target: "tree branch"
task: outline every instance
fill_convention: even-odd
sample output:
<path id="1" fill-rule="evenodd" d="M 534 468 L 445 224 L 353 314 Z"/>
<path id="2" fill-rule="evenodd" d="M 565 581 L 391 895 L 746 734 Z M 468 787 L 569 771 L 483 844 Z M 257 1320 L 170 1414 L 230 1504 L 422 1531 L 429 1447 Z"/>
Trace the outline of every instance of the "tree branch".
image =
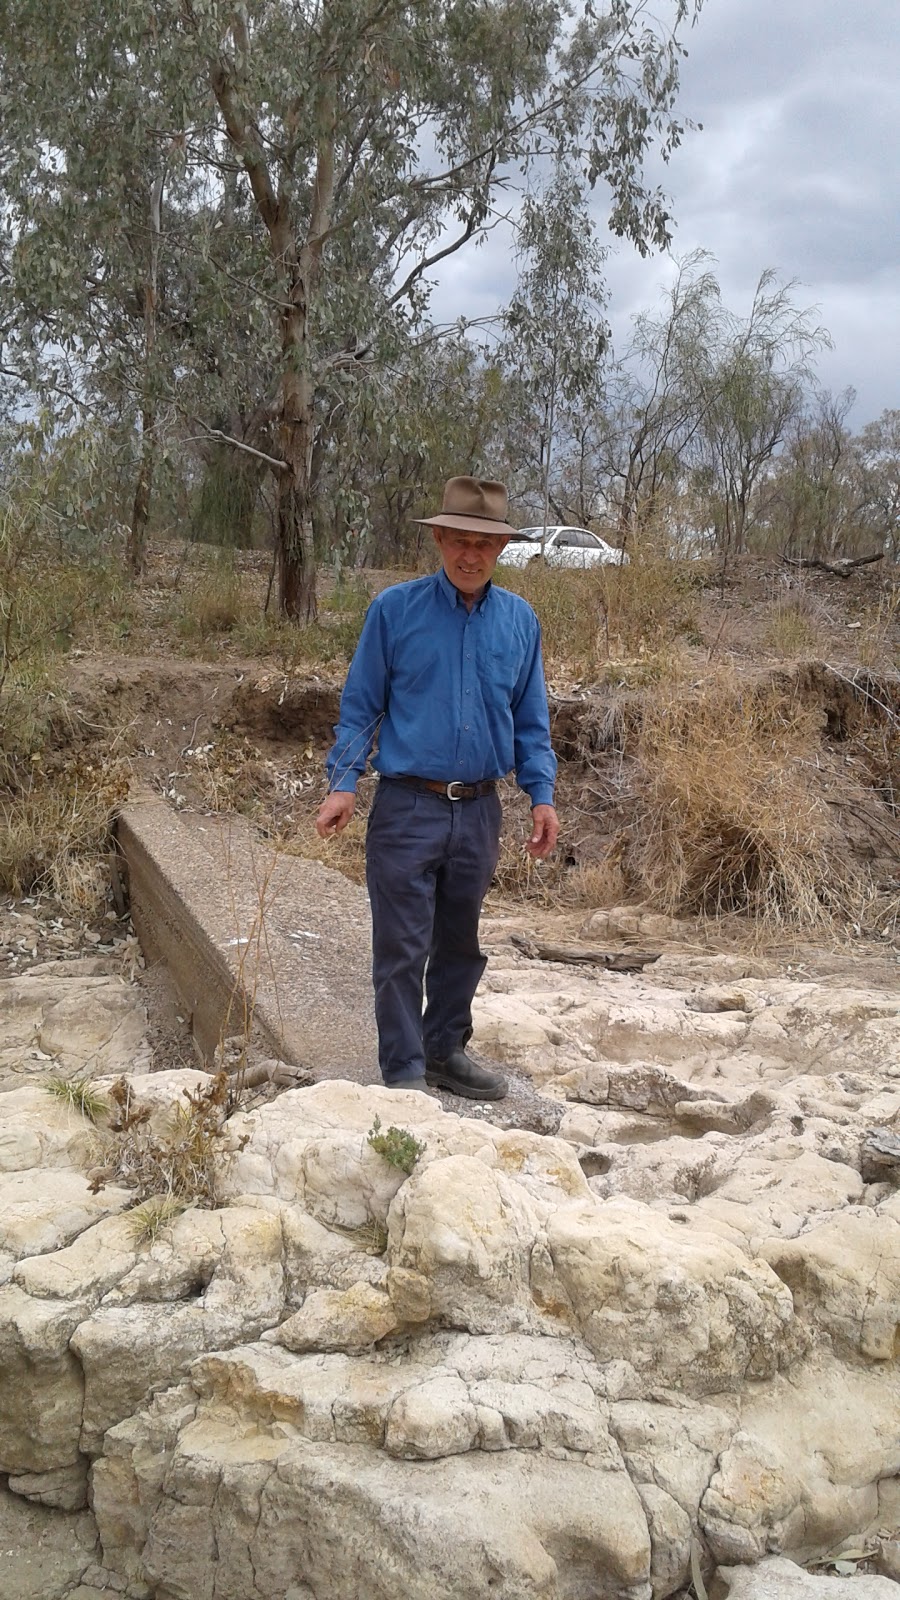
<path id="1" fill-rule="evenodd" d="M 405 296 L 426 271 L 443 259 L 459 250 L 472 236 L 480 225 L 479 216 L 480 208 L 477 199 L 471 210 L 464 231 L 446 246 L 419 261 L 411 270 L 401 286 L 387 301 L 387 306 L 391 307 Z M 484 189 L 488 193 L 496 156 L 492 155 L 485 174 Z"/>
<path id="2" fill-rule="evenodd" d="M 225 433 L 221 430 L 208 428 L 200 419 L 193 418 L 194 424 L 204 430 L 202 434 L 185 440 L 186 443 L 197 442 L 208 439 L 227 444 L 264 462 L 276 471 L 283 472 L 290 470 L 289 464 L 280 458 L 276 458 L 245 443 Z"/>
<path id="3" fill-rule="evenodd" d="M 838 558 L 831 563 L 817 557 L 804 557 L 792 558 L 785 554 L 781 557 L 785 564 L 796 568 L 821 570 L 831 575 L 849 579 L 853 572 L 862 567 L 884 560 L 884 552 L 878 552 L 867 556 L 855 558 L 847 557 Z"/>

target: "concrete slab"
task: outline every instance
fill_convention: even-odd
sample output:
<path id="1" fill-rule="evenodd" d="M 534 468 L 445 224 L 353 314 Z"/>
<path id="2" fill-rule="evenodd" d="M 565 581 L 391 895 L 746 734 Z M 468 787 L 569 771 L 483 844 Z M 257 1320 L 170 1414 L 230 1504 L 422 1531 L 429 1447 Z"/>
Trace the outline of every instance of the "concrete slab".
<path id="1" fill-rule="evenodd" d="M 365 891 L 320 864 L 282 854 L 255 839 L 244 819 L 179 814 L 155 797 L 128 803 L 119 820 L 118 837 L 127 864 L 133 921 L 147 961 L 163 961 L 171 974 L 202 1052 L 210 1060 L 221 1038 L 250 1029 L 272 1051 L 291 1063 L 309 1066 L 317 1076 L 380 1082 L 370 976 L 371 954 L 369 907 Z"/>

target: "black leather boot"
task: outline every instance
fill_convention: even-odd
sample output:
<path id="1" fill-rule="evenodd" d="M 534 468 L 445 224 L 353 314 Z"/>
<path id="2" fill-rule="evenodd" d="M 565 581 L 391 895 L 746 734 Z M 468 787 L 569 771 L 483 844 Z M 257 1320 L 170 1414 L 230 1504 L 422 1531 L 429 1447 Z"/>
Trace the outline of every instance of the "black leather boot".
<path id="1" fill-rule="evenodd" d="M 501 1074 L 482 1067 L 472 1059 L 461 1044 L 444 1059 L 426 1058 L 426 1084 L 469 1099 L 484 1101 L 500 1100 L 507 1095 L 507 1081 Z"/>

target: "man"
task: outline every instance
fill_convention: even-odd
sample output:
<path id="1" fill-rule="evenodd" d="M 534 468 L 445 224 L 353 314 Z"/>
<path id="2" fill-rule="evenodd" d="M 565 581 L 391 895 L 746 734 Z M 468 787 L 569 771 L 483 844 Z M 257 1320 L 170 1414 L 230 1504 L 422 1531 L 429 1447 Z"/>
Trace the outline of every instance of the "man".
<path id="1" fill-rule="evenodd" d="M 388 1086 L 437 1087 L 476 1100 L 498 1100 L 508 1092 L 504 1077 L 477 1064 L 465 1051 L 472 1030 L 471 1004 L 486 963 L 477 939 L 481 906 L 498 860 L 501 810 L 495 782 L 513 768 L 532 802 L 533 830 L 525 848 L 536 859 L 548 857 L 556 842 L 559 825 L 553 802 L 556 762 L 551 748 L 538 619 L 523 598 L 490 583 L 497 559 L 512 535 L 504 486 L 459 476 L 446 483 L 441 514 L 418 521 L 432 527 L 443 565 L 437 574 L 385 589 L 372 601 L 346 681 L 335 738 L 327 763 L 330 791 L 318 812 L 317 829 L 322 838 L 341 831 L 353 815 L 356 785 L 377 735 L 373 765 L 381 775 L 368 822 L 366 858 L 373 927 L 373 974 L 381 1072 Z"/>

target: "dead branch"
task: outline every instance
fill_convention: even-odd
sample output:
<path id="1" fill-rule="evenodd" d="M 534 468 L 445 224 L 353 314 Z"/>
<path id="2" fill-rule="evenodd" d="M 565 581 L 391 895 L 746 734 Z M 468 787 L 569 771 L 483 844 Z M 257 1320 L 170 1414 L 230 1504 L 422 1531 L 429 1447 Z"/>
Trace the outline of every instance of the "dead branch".
<path id="1" fill-rule="evenodd" d="M 801 557 L 793 558 L 783 554 L 782 559 L 785 564 L 795 568 L 820 570 L 830 575 L 847 579 L 859 568 L 884 560 L 884 551 L 873 554 L 859 558 L 841 557 L 832 562 L 827 562 L 817 557 Z"/>
<path id="2" fill-rule="evenodd" d="M 276 1058 L 265 1058 L 239 1069 L 235 1075 L 239 1078 L 241 1087 L 254 1088 L 264 1083 L 269 1083 L 279 1087 L 298 1087 L 310 1084 L 314 1081 L 312 1071 L 306 1067 L 293 1065 Z"/>
<path id="3" fill-rule="evenodd" d="M 642 953 L 630 951 L 608 952 L 577 946 L 547 944 L 513 933 L 510 938 L 513 945 L 529 959 L 575 964 L 600 966 L 608 971 L 621 973 L 640 972 L 645 965 L 657 962 L 660 953 Z"/>

